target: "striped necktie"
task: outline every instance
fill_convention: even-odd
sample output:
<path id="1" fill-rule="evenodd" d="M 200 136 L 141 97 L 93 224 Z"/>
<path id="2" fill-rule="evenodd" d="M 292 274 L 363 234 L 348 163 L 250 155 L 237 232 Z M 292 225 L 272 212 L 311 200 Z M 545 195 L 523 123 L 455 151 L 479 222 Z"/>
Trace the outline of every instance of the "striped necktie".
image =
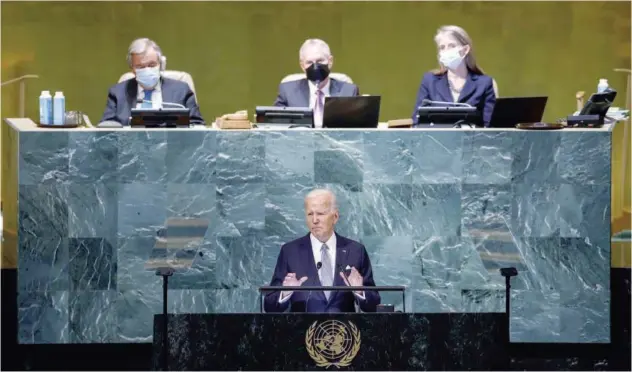
<path id="1" fill-rule="evenodd" d="M 324 286 L 333 286 L 333 266 L 332 262 L 327 245 L 323 244 L 321 248 L 321 260 L 322 264 L 321 275 L 321 284 Z M 328 301 L 329 300 L 331 291 L 323 291 Z"/>
<path id="2" fill-rule="evenodd" d="M 314 107 L 314 126 L 318 128 L 322 128 L 323 124 L 324 102 L 324 93 L 321 89 L 317 89 L 316 94 L 316 99 Z"/>

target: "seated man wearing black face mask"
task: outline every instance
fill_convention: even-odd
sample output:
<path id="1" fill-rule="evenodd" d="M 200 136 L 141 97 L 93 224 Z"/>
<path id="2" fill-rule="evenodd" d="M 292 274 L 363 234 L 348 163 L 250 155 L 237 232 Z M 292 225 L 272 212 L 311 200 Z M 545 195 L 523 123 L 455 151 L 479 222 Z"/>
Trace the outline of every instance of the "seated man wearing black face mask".
<path id="1" fill-rule="evenodd" d="M 306 74 L 306 79 L 280 83 L 278 97 L 273 105 L 284 107 L 308 107 L 314 109 L 314 125 L 318 128 L 322 127 L 323 110 L 325 97 L 330 96 L 359 96 L 359 90 L 356 85 L 340 81 L 329 77 L 330 70 L 333 64 L 333 57 L 330 52 L 329 46 L 322 39 L 307 39 L 299 50 L 300 64 L 301 68 Z"/>
<path id="2" fill-rule="evenodd" d="M 126 80 L 113 86 L 109 89 L 106 107 L 101 122 L 108 121 L 117 122 L 125 126 L 129 125 L 130 117 L 132 108 L 172 108 L 181 105 L 190 109 L 190 124 L 204 124 L 195 95 L 187 83 L 167 78 L 161 76 L 161 66 L 164 64 L 160 47 L 152 40 L 145 38 L 133 40 L 129 48 L 127 61 L 135 76 L 135 79 Z"/>

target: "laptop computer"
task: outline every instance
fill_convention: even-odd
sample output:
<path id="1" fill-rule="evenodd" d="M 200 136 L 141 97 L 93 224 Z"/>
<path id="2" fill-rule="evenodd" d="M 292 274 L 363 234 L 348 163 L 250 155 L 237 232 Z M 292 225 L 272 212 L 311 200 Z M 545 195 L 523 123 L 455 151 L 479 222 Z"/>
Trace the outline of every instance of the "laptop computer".
<path id="1" fill-rule="evenodd" d="M 350 97 L 325 97 L 323 117 L 323 128 L 376 128 L 378 127 L 381 96 L 354 96 Z"/>
<path id="2" fill-rule="evenodd" d="M 489 126 L 493 128 L 513 128 L 520 123 L 533 123 L 541 121 L 548 97 L 546 96 L 536 96 L 532 97 L 516 97 L 498 98 L 493 110 Z"/>

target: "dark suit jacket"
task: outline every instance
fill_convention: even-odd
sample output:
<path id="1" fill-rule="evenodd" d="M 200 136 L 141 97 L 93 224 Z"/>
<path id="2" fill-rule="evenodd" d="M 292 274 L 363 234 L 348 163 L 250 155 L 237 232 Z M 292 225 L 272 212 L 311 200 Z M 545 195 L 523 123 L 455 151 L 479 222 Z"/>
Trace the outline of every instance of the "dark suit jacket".
<path id="1" fill-rule="evenodd" d="M 356 299 L 352 291 L 342 292 L 332 292 L 328 302 L 323 291 L 305 292 L 294 292 L 289 300 L 279 305 L 279 291 L 266 294 L 264 307 L 266 312 L 283 312 L 289 310 L 293 312 L 355 312 L 355 306 L 356 300 L 363 312 L 374 312 L 381 299 L 379 293 L 375 291 L 365 291 L 365 300 Z M 302 285 L 309 286 L 321 285 L 313 255 L 309 234 L 282 246 L 270 286 L 281 286 L 285 276 L 290 272 L 296 273 L 297 278 L 308 277 L 307 281 Z M 344 286 L 345 284 L 339 273 L 348 266 L 354 266 L 364 278 L 363 286 L 375 286 L 372 274 L 372 267 L 365 247 L 359 243 L 336 234 L 337 245 L 336 250 L 334 281 L 334 286 Z"/>
<path id="2" fill-rule="evenodd" d="M 131 113 L 131 108 L 136 107 L 138 90 L 138 82 L 134 79 L 129 79 L 113 86 L 109 89 L 106 107 L 101 122 L 106 121 L 115 121 L 125 125 L 129 125 Z M 161 85 L 162 101 L 181 104 L 190 109 L 190 124 L 203 124 L 204 122 L 193 92 L 187 83 L 180 81 L 167 78 L 161 77 Z"/>
<path id="3" fill-rule="evenodd" d="M 467 103 L 476 107 L 482 114 L 483 122 L 485 126 L 489 125 L 494 106 L 496 102 L 496 98 L 493 87 L 493 81 L 490 76 L 478 74 L 470 73 L 462 90 L 459 97 L 458 102 Z M 418 92 L 413 113 L 413 120 L 416 124 L 417 108 L 421 105 L 423 100 L 427 99 L 435 101 L 454 102 L 451 94 L 448 81 L 447 74 L 435 75 L 431 72 L 427 72 L 423 76 Z"/>
<path id="4" fill-rule="evenodd" d="M 308 80 L 306 78 L 299 80 L 286 82 L 279 85 L 279 89 L 278 96 L 274 102 L 274 106 L 289 107 L 309 107 L 310 97 L 310 93 Z M 359 96 L 359 91 L 358 86 L 330 78 L 330 96 Z"/>

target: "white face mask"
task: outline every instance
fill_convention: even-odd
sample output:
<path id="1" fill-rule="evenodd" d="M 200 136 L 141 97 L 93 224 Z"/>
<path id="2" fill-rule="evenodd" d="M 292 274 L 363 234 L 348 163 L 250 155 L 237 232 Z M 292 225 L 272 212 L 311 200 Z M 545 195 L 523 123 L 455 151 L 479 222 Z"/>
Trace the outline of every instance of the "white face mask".
<path id="1" fill-rule="evenodd" d="M 160 69 L 157 65 L 156 67 L 148 67 L 135 70 L 136 74 L 136 78 L 137 82 L 141 84 L 145 88 L 152 88 L 156 86 L 160 78 Z"/>
<path id="2" fill-rule="evenodd" d="M 447 68 L 451 70 L 454 70 L 459 67 L 464 60 L 465 56 L 461 56 L 460 52 L 462 49 L 461 47 L 455 48 L 457 47 L 442 51 L 439 54 L 439 62 Z"/>

